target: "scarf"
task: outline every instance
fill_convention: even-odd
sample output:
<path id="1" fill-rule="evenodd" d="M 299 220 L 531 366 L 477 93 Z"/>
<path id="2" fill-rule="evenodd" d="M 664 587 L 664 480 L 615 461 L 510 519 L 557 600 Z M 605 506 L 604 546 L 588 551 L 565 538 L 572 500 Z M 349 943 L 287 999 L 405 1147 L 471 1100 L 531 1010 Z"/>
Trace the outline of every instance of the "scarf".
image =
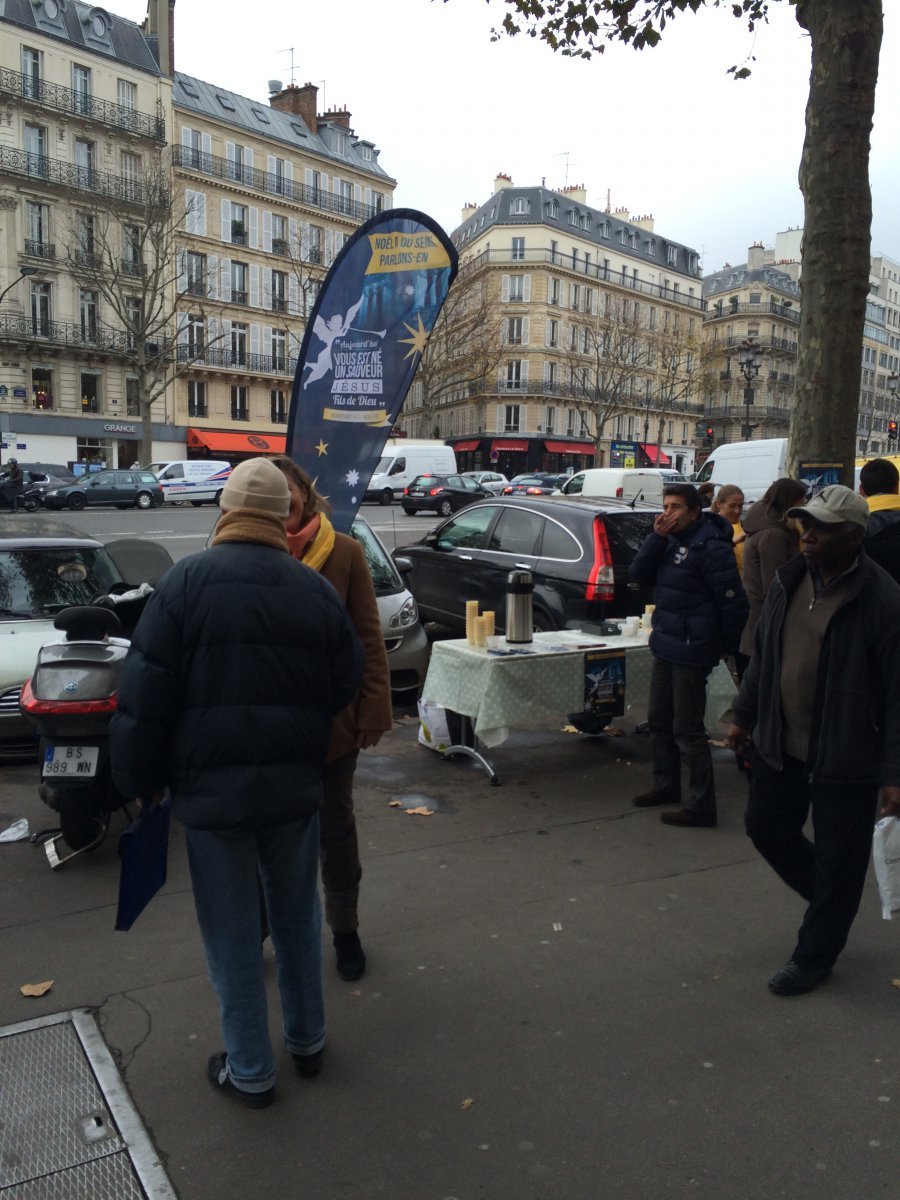
<path id="1" fill-rule="evenodd" d="M 326 513 L 317 513 L 308 523 L 295 533 L 286 534 L 289 552 L 313 570 L 320 571 L 332 553 L 335 541 L 335 531 Z"/>
<path id="2" fill-rule="evenodd" d="M 222 512 L 209 545 L 213 546 L 226 542 L 237 542 L 262 544 L 278 550 L 287 551 L 288 547 L 282 519 L 270 513 L 260 510 L 247 508 Z"/>

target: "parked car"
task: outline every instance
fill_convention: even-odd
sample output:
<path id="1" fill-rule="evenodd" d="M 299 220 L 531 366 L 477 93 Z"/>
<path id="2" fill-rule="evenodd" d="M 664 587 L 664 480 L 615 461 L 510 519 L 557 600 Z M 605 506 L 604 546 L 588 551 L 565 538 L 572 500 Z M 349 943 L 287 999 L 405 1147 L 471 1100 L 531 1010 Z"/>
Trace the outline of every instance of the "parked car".
<path id="1" fill-rule="evenodd" d="M 43 496 L 46 508 L 58 510 L 64 508 L 79 512 L 87 506 L 108 505 L 123 509 L 133 506 L 144 510 L 163 504 L 164 495 L 163 489 L 155 475 L 147 469 L 129 470 L 104 470 L 82 478 L 73 483 L 48 489 Z"/>
<path id="2" fill-rule="evenodd" d="M 558 487 L 559 476 L 541 475 L 516 475 L 510 483 L 501 489 L 501 494 L 505 496 L 510 495 L 551 495 Z"/>
<path id="3" fill-rule="evenodd" d="M 33 673 L 40 646 L 58 635 L 53 626 L 54 616 L 68 605 L 87 604 L 94 595 L 106 592 L 124 579 L 108 549 L 100 541 L 56 520 L 24 516 L 0 516 L 0 762 L 33 757 L 37 751 L 38 739 L 34 729 L 19 712 L 19 696 L 22 685 Z"/>
<path id="4" fill-rule="evenodd" d="M 687 477 L 681 472 L 673 468 L 656 468 L 663 481 L 664 486 L 670 483 L 684 482 L 688 482 Z"/>
<path id="5" fill-rule="evenodd" d="M 362 546 L 373 580 L 391 676 L 391 690 L 397 696 L 414 700 L 424 682 L 428 660 L 428 643 L 416 602 L 403 579 L 402 571 L 409 566 L 401 559 L 395 562 L 370 525 L 363 518 L 355 517 L 350 533 Z"/>
<path id="6" fill-rule="evenodd" d="M 464 477 L 471 478 L 491 492 L 493 494 L 499 494 L 502 490 L 509 482 L 508 478 L 503 474 L 493 471 L 469 471 L 463 473 Z"/>
<path id="7" fill-rule="evenodd" d="M 449 475 L 418 475 L 403 492 L 402 509 L 409 516 L 421 511 L 432 511 L 446 517 L 460 508 L 493 494 L 473 479 L 462 475 L 453 474 Z"/>
<path id="8" fill-rule="evenodd" d="M 628 567 L 661 510 L 655 505 L 611 499 L 526 496 L 481 501 L 440 524 L 415 543 L 394 551 L 413 564 L 407 580 L 424 618 L 464 631 L 466 600 L 478 600 L 482 610 L 494 610 L 498 629 L 505 629 L 506 577 L 515 568 L 530 570 L 534 580 L 533 612 L 535 629 L 550 630 L 642 613 L 645 605 L 652 601 L 652 591 L 628 581 Z"/>
<path id="9" fill-rule="evenodd" d="M 77 478 L 69 467 L 63 464 L 58 464 L 38 462 L 27 462 L 19 461 L 19 465 L 25 473 L 31 472 L 36 477 L 57 479 L 63 482 L 72 482 Z"/>

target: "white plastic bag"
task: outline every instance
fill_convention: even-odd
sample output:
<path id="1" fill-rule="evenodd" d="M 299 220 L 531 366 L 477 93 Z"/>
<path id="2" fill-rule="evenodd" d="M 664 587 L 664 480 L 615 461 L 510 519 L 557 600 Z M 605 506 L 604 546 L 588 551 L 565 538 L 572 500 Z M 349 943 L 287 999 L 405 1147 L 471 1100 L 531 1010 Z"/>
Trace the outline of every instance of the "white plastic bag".
<path id="1" fill-rule="evenodd" d="M 900 911 L 900 818 L 888 815 L 876 822 L 873 841 L 873 855 L 875 872 L 882 904 L 883 919 L 892 920 L 892 914 Z"/>
<path id="2" fill-rule="evenodd" d="M 418 711 L 420 722 L 418 734 L 418 742 L 428 748 L 442 753 L 451 743 L 445 708 L 425 699 L 419 699 L 418 704 Z"/>
<path id="3" fill-rule="evenodd" d="M 26 817 L 15 821 L 8 827 L 0 833 L 0 842 L 13 842 L 24 840 L 29 837 L 29 825 Z"/>

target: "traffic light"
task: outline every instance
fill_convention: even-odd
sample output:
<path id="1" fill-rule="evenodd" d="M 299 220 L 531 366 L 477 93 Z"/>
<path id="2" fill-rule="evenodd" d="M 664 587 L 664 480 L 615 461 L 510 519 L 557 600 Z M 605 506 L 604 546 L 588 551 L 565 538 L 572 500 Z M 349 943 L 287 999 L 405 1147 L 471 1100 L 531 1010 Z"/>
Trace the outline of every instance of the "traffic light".
<path id="1" fill-rule="evenodd" d="M 888 442 L 896 442 L 898 438 L 898 423 L 895 419 L 888 422 L 887 430 Z"/>
<path id="2" fill-rule="evenodd" d="M 706 441 L 711 445 L 714 440 L 714 426 L 708 424 L 705 428 L 705 437 Z"/>

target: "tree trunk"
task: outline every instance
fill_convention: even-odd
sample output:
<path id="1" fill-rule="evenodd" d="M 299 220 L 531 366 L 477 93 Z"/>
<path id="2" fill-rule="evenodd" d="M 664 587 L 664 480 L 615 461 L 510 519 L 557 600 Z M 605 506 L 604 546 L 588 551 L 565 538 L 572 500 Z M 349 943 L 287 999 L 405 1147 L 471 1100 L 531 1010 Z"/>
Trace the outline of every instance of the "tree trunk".
<path id="1" fill-rule="evenodd" d="M 153 461 L 152 406 L 152 400 L 141 402 L 141 440 L 137 447 L 137 460 L 141 466 L 147 466 Z"/>
<path id="2" fill-rule="evenodd" d="M 797 0 L 797 20 L 811 37 L 812 61 L 805 139 L 799 177 L 805 212 L 801 278 L 802 303 L 797 372 L 789 451 L 789 472 L 795 474 L 800 460 L 843 462 L 843 483 L 853 487 L 864 324 L 870 264 L 871 193 L 867 173 L 883 21 L 881 0 Z"/>

